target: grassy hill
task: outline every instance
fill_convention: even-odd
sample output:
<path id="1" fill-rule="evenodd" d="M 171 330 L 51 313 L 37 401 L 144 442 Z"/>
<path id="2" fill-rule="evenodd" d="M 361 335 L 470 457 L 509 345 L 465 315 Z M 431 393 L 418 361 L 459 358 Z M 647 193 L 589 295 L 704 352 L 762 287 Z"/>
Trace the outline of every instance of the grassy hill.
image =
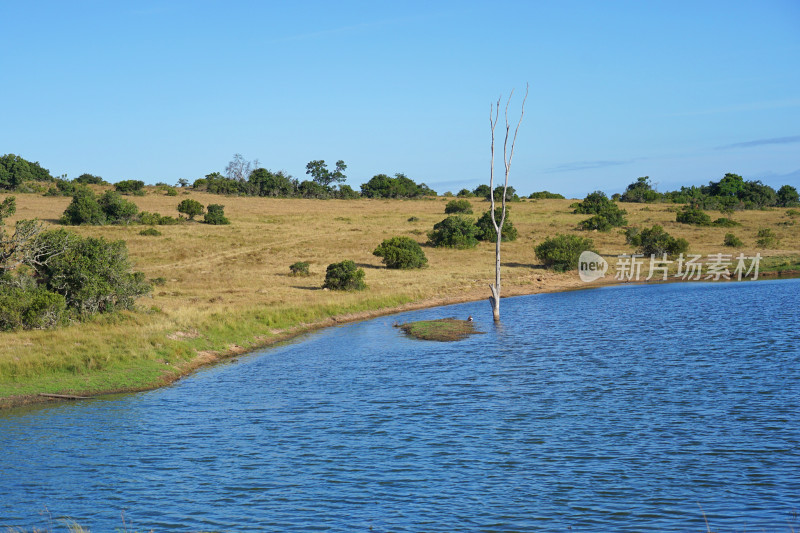
<path id="1" fill-rule="evenodd" d="M 178 203 L 185 198 L 224 204 L 231 226 L 214 226 L 193 222 L 172 226 L 158 226 L 161 236 L 138 235 L 145 226 L 85 226 L 69 228 L 79 234 L 126 240 L 135 267 L 157 282 L 151 298 L 140 299 L 138 312 L 110 315 L 55 330 L 0 333 L 0 406 L 31 399 L 38 393 L 91 393 L 143 389 L 170 382 L 196 367 L 229 354 L 239 353 L 313 328 L 399 309 L 487 298 L 494 267 L 494 244 L 484 243 L 469 251 L 424 247 L 430 266 L 421 270 L 387 270 L 372 252 L 383 239 L 404 234 L 424 244 L 427 231 L 444 217 L 445 198 L 418 200 L 319 200 L 225 197 L 190 191 L 171 198 L 151 188 L 145 197 L 128 196 L 141 210 L 176 216 Z M 631 226 L 662 225 L 671 235 L 688 239 L 691 253 L 762 254 L 762 270 L 800 268 L 800 218 L 783 209 L 737 212 L 730 216 L 743 225 L 735 228 L 699 227 L 675 223 L 676 206 L 665 204 L 623 204 Z M 592 237 L 599 252 L 609 256 L 633 252 L 618 229 L 607 233 L 577 231 L 577 224 L 588 216 L 572 214 L 572 200 L 536 200 L 511 204 L 511 218 L 520 233 L 517 241 L 503 244 L 503 296 L 583 287 L 576 273 L 556 274 L 543 269 L 534 254 L 533 245 L 560 232 Z M 322 290 L 326 265 L 349 258 L 365 269 L 368 290 L 351 294 Z M 17 214 L 6 222 L 37 217 L 54 225 L 71 198 L 17 193 Z M 756 234 L 760 228 L 772 228 L 780 241 L 775 249 L 756 249 Z M 310 261 L 310 277 L 290 277 L 288 266 L 297 261 Z M 745 246 L 736 250 L 723 246 L 724 235 L 730 231 L 743 240 Z M 472 198 L 475 219 L 488 209 L 488 202 Z"/>

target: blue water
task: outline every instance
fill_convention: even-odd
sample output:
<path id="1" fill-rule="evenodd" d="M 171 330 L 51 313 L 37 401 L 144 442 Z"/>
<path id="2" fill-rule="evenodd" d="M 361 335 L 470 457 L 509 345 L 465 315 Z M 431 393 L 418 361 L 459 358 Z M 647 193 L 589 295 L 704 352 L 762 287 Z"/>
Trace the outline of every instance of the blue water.
<path id="1" fill-rule="evenodd" d="M 501 326 L 493 325 L 488 302 L 478 302 L 396 315 L 321 331 L 294 342 L 205 370 L 162 390 L 83 402 L 0 411 L 0 526 L 43 527 L 66 515 L 97 532 L 122 529 L 121 513 L 130 529 L 144 531 L 558 531 L 706 531 L 703 511 L 713 531 L 788 531 L 800 529 L 796 513 L 800 507 L 800 280 L 729 283 L 694 283 L 621 287 L 503 299 Z M 484 333 L 454 344 L 408 340 L 392 325 L 395 321 L 471 315 Z"/>

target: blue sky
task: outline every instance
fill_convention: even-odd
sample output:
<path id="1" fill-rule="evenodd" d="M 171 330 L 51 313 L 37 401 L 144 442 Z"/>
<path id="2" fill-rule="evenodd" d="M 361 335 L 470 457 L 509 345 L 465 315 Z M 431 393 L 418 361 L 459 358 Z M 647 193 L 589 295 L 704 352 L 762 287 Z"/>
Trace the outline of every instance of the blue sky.
<path id="1" fill-rule="evenodd" d="M 441 192 L 488 183 L 490 104 L 516 88 L 510 114 L 515 120 L 526 82 L 531 87 L 509 181 L 522 194 L 545 189 L 578 198 L 596 189 L 618 193 L 639 176 L 649 175 L 660 191 L 719 179 L 729 171 L 773 185 L 800 185 L 800 3 L 795 0 L 750 2 L 724 1 L 380 2 L 240 2 L 236 1 L 28 2 L 0 0 L 3 35 L 0 46 L 2 119 L 0 151 L 38 161 L 55 175 L 99 174 L 111 182 L 126 179 L 173 183 L 222 170 L 236 152 L 304 180 L 306 163 L 312 159 L 345 160 L 349 184 L 355 188 L 375 174 L 400 172 Z"/>

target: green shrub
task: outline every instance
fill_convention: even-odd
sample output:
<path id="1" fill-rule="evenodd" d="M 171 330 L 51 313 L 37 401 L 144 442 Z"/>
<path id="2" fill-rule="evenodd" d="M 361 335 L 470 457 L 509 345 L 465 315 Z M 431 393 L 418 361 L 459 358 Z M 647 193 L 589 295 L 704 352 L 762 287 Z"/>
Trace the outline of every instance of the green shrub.
<path id="1" fill-rule="evenodd" d="M 457 215 L 448 217 L 433 226 L 433 230 L 428 233 L 429 243 L 434 246 L 439 247 L 449 247 L 462 249 L 475 247 L 478 242 L 476 236 L 478 229 L 471 220 L 470 220 Z"/>
<path id="2" fill-rule="evenodd" d="M 741 224 L 729 218 L 722 217 L 715 220 L 712 225 L 716 227 L 732 227 L 741 226 Z"/>
<path id="3" fill-rule="evenodd" d="M 177 208 L 178 212 L 188 215 L 189 220 L 193 220 L 195 216 L 203 214 L 204 210 L 204 206 L 197 201 L 192 199 L 185 199 L 180 202 Z"/>
<path id="4" fill-rule="evenodd" d="M 178 192 L 176 188 L 172 187 L 167 187 L 166 190 L 166 196 L 177 196 L 178 194 Z"/>
<path id="5" fill-rule="evenodd" d="M 106 184 L 102 177 L 89 174 L 90 173 L 85 173 L 72 180 L 76 183 L 86 185 L 90 184 L 94 184 L 101 185 Z"/>
<path id="6" fill-rule="evenodd" d="M 290 272 L 292 276 L 310 276 L 309 267 L 309 262 L 300 261 L 296 262 L 289 266 Z"/>
<path id="7" fill-rule="evenodd" d="M 665 253 L 669 255 L 676 255 L 688 251 L 688 241 L 682 238 L 675 238 L 670 235 L 659 225 L 655 225 L 651 228 L 643 228 L 635 238 L 638 247 L 637 251 L 647 256 L 653 255 L 657 256 L 661 256 Z"/>
<path id="8" fill-rule="evenodd" d="M 49 291 L 34 284 L 25 288 L 0 283 L 0 331 L 23 329 L 43 329 L 53 327 L 62 322 L 66 316 L 66 302 L 64 296 Z"/>
<path id="9" fill-rule="evenodd" d="M 45 232 L 40 238 L 45 241 L 57 242 L 67 239 L 67 246 L 63 253 L 50 257 L 46 265 L 36 265 L 37 281 L 46 289 L 64 296 L 68 308 L 83 316 L 122 309 L 131 309 L 136 298 L 149 292 L 151 288 L 141 272 L 133 272 L 124 240 L 109 242 L 102 238 L 85 238 L 75 235 L 69 235 L 62 230 Z"/>
<path id="10" fill-rule="evenodd" d="M 495 228 L 491 218 L 491 210 L 487 210 L 478 220 L 476 224 L 477 229 L 476 238 L 482 241 L 496 242 L 497 236 Z M 513 241 L 517 239 L 518 235 L 517 229 L 513 225 L 510 219 L 510 207 L 506 205 L 506 217 L 501 232 L 501 242 Z M 495 208 L 495 219 L 499 224 L 502 214 L 502 207 Z"/>
<path id="11" fill-rule="evenodd" d="M 200 190 L 205 190 L 207 187 L 208 183 L 208 179 L 204 178 L 200 178 L 196 180 L 195 180 L 192 186 L 193 189 Z"/>
<path id="12" fill-rule="evenodd" d="M 676 214 L 676 221 L 680 223 L 707 226 L 711 225 L 711 220 L 708 214 L 698 207 L 690 205 L 686 205 Z"/>
<path id="13" fill-rule="evenodd" d="M 224 206 L 219 204 L 210 204 L 207 208 L 207 212 L 204 217 L 204 222 L 208 224 L 217 225 L 223 225 L 230 224 L 229 219 L 225 217 L 224 212 Z"/>
<path id="14" fill-rule="evenodd" d="M 800 205 L 800 194 L 795 187 L 788 185 L 784 185 L 776 192 L 776 201 L 778 206 L 783 207 L 794 207 Z"/>
<path id="15" fill-rule="evenodd" d="M 604 232 L 610 231 L 613 227 L 606 217 L 602 215 L 595 215 L 579 223 L 579 228 L 583 230 L 590 231 L 595 230 L 599 231 Z"/>
<path id="16" fill-rule="evenodd" d="M 725 233 L 723 245 L 731 247 L 739 247 L 743 246 L 743 242 L 737 237 L 731 233 Z"/>
<path id="17" fill-rule="evenodd" d="M 535 192 L 530 194 L 528 198 L 531 199 L 562 199 L 566 198 L 562 195 L 557 193 L 552 193 L 548 191 L 541 191 L 539 192 Z"/>
<path id="18" fill-rule="evenodd" d="M 623 233 L 625 236 L 627 244 L 635 246 L 639 246 L 641 242 L 640 234 L 641 230 L 637 227 L 630 227 L 625 229 Z"/>
<path id="19" fill-rule="evenodd" d="M 114 224 L 129 224 L 136 216 L 138 212 L 138 207 L 133 203 L 123 198 L 118 192 L 112 191 L 106 191 L 97 201 L 105 215 L 106 222 Z"/>
<path id="20" fill-rule="evenodd" d="M 368 288 L 364 280 L 365 276 L 365 271 L 361 268 L 357 268 L 356 264 L 350 260 L 345 260 L 341 262 L 328 265 L 326 271 L 326 275 L 323 287 L 332 290 L 362 290 Z"/>
<path id="21" fill-rule="evenodd" d="M 763 248 L 769 248 L 776 247 L 779 243 L 777 236 L 772 229 L 768 228 L 763 228 L 758 230 L 757 237 L 758 237 L 756 243 L 758 247 Z"/>
<path id="22" fill-rule="evenodd" d="M 144 195 L 144 182 L 139 180 L 124 180 L 115 184 L 115 190 L 122 194 L 127 194 Z"/>
<path id="23" fill-rule="evenodd" d="M 146 236 L 160 236 L 163 234 L 162 233 L 154 228 L 151 227 L 143 230 L 139 232 L 139 235 Z"/>
<path id="24" fill-rule="evenodd" d="M 140 224 L 151 225 L 175 225 L 181 223 L 181 219 L 149 212 L 143 211 L 138 216 Z"/>
<path id="25" fill-rule="evenodd" d="M 786 211 L 786 215 L 792 218 L 800 216 L 800 210 L 793 209 L 789 209 Z"/>
<path id="26" fill-rule="evenodd" d="M 445 208 L 445 214 L 472 214 L 473 211 L 471 203 L 465 199 L 458 200 L 452 200 L 448 202 Z"/>
<path id="27" fill-rule="evenodd" d="M 385 240 L 373 251 L 373 255 L 383 258 L 383 262 L 387 268 L 400 269 L 423 268 L 427 263 L 427 259 L 419 243 L 409 237 L 403 236 L 398 236 Z"/>
<path id="28" fill-rule="evenodd" d="M 465 188 L 463 189 L 462 189 L 457 193 L 457 197 L 462 198 L 470 198 L 475 196 L 475 194 L 471 191 Z"/>
<path id="29" fill-rule="evenodd" d="M 71 202 L 64 212 L 60 220 L 61 223 L 67 225 L 80 225 L 84 224 L 97 225 L 103 225 L 106 221 L 106 217 L 94 193 L 90 190 L 86 188 L 80 188 L 74 195 Z"/>
<path id="30" fill-rule="evenodd" d="M 596 253 L 592 239 L 584 238 L 574 235 L 559 234 L 554 237 L 547 238 L 541 243 L 535 247 L 535 253 L 538 259 L 544 263 L 547 267 L 559 272 L 562 272 L 578 268 L 578 262 L 581 253 L 588 250 Z"/>
<path id="31" fill-rule="evenodd" d="M 575 204 L 574 214 L 590 214 L 599 216 L 600 218 L 593 217 L 579 224 L 582 229 L 598 229 L 601 231 L 607 231 L 612 227 L 624 226 L 627 222 L 625 217 L 626 211 L 621 209 L 601 191 L 596 191 L 591 193 L 581 202 Z"/>

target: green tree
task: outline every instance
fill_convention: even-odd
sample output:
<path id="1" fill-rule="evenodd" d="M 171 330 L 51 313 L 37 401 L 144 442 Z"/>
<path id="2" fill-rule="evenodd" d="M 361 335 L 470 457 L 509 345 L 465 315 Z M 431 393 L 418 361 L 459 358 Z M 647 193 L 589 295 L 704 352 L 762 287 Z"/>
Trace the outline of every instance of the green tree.
<path id="1" fill-rule="evenodd" d="M 708 214 L 706 213 L 700 208 L 694 205 L 686 205 L 676 215 L 676 221 L 680 223 L 707 226 L 711 225 L 711 220 Z"/>
<path id="2" fill-rule="evenodd" d="M 476 239 L 483 241 L 496 242 L 497 234 L 491 216 L 490 210 L 483 213 L 476 223 L 477 230 Z M 513 225 L 510 219 L 510 207 L 506 206 L 506 217 L 503 223 L 501 238 L 502 242 L 513 241 L 517 239 L 518 235 L 517 229 Z M 502 208 L 498 206 L 495 210 L 495 216 L 498 221 L 502 219 Z"/>
<path id="3" fill-rule="evenodd" d="M 800 205 L 800 195 L 797 190 L 797 189 L 789 185 L 784 185 L 777 191 L 776 200 L 777 205 L 781 207 L 796 207 Z"/>
<path id="4" fill-rule="evenodd" d="M 577 269 L 580 254 L 585 251 L 592 251 L 598 253 L 594 248 L 593 240 L 588 238 L 584 238 L 574 235 L 557 234 L 556 236 L 547 238 L 541 243 L 535 247 L 535 253 L 537 258 L 544 263 L 546 267 L 550 268 L 558 272 L 563 272 L 569 270 Z"/>
<path id="5" fill-rule="evenodd" d="M 45 182 L 54 180 L 47 169 L 40 166 L 38 162 L 30 162 L 21 157 L 14 154 L 6 154 L 0 158 L 0 190 L 14 190 L 19 188 L 25 183 L 31 181 Z"/>
<path id="6" fill-rule="evenodd" d="M 144 192 L 144 182 L 140 180 L 124 180 L 115 184 L 115 190 L 122 194 L 133 194 L 142 195 Z"/>
<path id="7" fill-rule="evenodd" d="M 187 198 L 180 202 L 177 208 L 178 212 L 188 215 L 189 220 L 193 220 L 195 216 L 203 214 L 204 210 L 204 206 L 197 201 L 192 199 Z"/>
<path id="8" fill-rule="evenodd" d="M 138 213 L 138 207 L 134 203 L 123 198 L 118 192 L 108 190 L 99 198 L 98 203 L 104 214 L 106 221 L 115 224 L 127 224 L 131 223 Z"/>
<path id="9" fill-rule="evenodd" d="M 452 200 L 447 203 L 445 209 L 445 214 L 473 214 L 472 205 L 468 200 L 464 199 L 458 200 Z"/>
<path id="10" fill-rule="evenodd" d="M 101 185 L 106 183 L 102 177 L 93 175 L 88 173 L 84 173 L 79 176 L 73 180 L 76 183 L 84 185 L 93 184 Z"/>
<path id="11" fill-rule="evenodd" d="M 474 188 L 473 193 L 475 197 L 489 199 L 492 189 L 486 184 L 482 184 Z"/>
<path id="12" fill-rule="evenodd" d="M 106 216 L 95 195 L 92 191 L 86 188 L 80 188 L 74 194 L 71 202 L 64 212 L 60 220 L 61 223 L 67 225 L 81 225 L 85 224 L 94 225 L 103 225 L 106 221 Z"/>
<path id="13" fill-rule="evenodd" d="M 36 266 L 37 278 L 41 286 L 64 297 L 68 308 L 75 310 L 80 316 L 86 316 L 96 313 L 132 308 L 136 298 L 148 293 L 152 288 L 146 281 L 143 272 L 133 272 L 124 240 L 108 242 L 102 238 L 70 236 L 64 253 L 53 256 L 45 264 Z M 46 232 L 42 240 L 57 243 L 66 239 L 64 233 Z"/>
<path id="14" fill-rule="evenodd" d="M 424 267 L 427 263 L 427 259 L 419 243 L 409 237 L 403 236 L 398 236 L 385 240 L 373 251 L 373 255 L 382 258 L 387 268 L 398 269 L 407 269 Z"/>
<path id="15" fill-rule="evenodd" d="M 224 212 L 224 206 L 219 204 L 209 204 L 207 208 L 207 212 L 204 217 L 204 222 L 208 224 L 217 225 L 225 225 L 230 224 L 229 219 L 225 217 Z"/>
<path id="16" fill-rule="evenodd" d="M 259 168 L 250 173 L 248 181 L 253 187 L 252 193 L 259 196 L 278 197 L 288 197 L 294 195 L 297 189 L 297 182 L 281 171 L 275 173 L 263 168 Z"/>
<path id="17" fill-rule="evenodd" d="M 448 217 L 433 226 L 433 230 L 428 233 L 429 243 L 434 246 L 439 247 L 448 247 L 462 249 L 475 247 L 478 242 L 476 236 L 478 229 L 472 221 L 458 215 Z"/>
<path id="18" fill-rule="evenodd" d="M 620 196 L 620 201 L 625 202 L 653 202 L 657 201 L 660 195 L 652 188 L 649 177 L 647 176 L 637 178 L 637 181 L 628 185 L 626 191 Z"/>
<path id="19" fill-rule="evenodd" d="M 367 286 L 364 280 L 365 276 L 365 272 L 362 268 L 358 268 L 352 260 L 345 260 L 341 262 L 328 265 L 326 271 L 326 275 L 323 287 L 332 290 L 365 290 Z"/>
<path id="20" fill-rule="evenodd" d="M 329 171 L 324 160 L 313 160 L 308 163 L 306 167 L 306 174 L 311 175 L 314 182 L 326 188 L 330 188 L 332 184 L 342 183 L 347 180 L 344 172 L 347 167 L 343 160 L 336 161 L 336 167 L 334 171 Z"/>
<path id="21" fill-rule="evenodd" d="M 654 227 L 641 229 L 637 234 L 632 234 L 628 240 L 630 244 L 636 246 L 638 252 L 647 256 L 654 255 L 660 258 L 663 254 L 674 255 L 685 253 L 688 249 L 688 242 L 682 238 L 675 238 L 670 235 L 659 225 L 652 226 Z"/>

